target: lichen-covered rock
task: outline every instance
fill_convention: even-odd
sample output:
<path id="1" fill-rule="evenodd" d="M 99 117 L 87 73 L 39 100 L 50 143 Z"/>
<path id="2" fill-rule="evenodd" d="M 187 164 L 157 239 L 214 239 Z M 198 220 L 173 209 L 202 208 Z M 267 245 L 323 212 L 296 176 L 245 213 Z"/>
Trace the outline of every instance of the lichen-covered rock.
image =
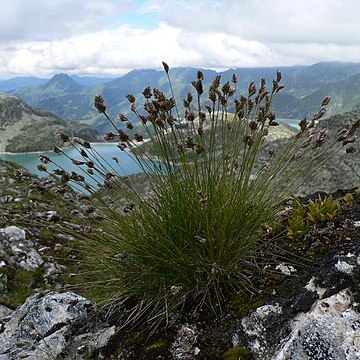
<path id="1" fill-rule="evenodd" d="M 37 360 L 54 359 L 60 356 L 65 359 L 72 359 L 75 353 L 77 359 L 88 359 L 89 356 L 107 346 L 116 331 L 116 327 L 100 323 L 94 324 L 92 303 L 83 297 L 71 292 L 42 292 L 29 297 L 25 303 L 14 311 L 4 308 L 4 320 L 3 328 L 0 332 L 0 360 L 36 359 Z"/>
<path id="2" fill-rule="evenodd" d="M 9 260 L 13 266 L 18 267 L 31 271 L 35 270 L 45 262 L 35 248 L 34 243 L 30 240 L 26 239 L 25 231 L 15 226 L 8 226 L 8 227 L 0 229 L 0 250 L 10 250 L 10 258 Z"/>
<path id="3" fill-rule="evenodd" d="M 360 359 L 360 316 L 359 305 L 360 293 L 359 289 L 360 261 L 360 246 L 358 242 L 354 242 L 337 251 L 328 258 L 324 257 L 316 266 L 310 280 L 295 292 L 289 295 L 293 280 L 289 279 L 283 289 L 277 289 L 278 293 L 273 295 L 272 301 L 254 311 L 241 320 L 241 328 L 246 337 L 250 349 L 255 359 L 260 360 L 350 360 Z"/>
<path id="4" fill-rule="evenodd" d="M 284 342 L 274 356 L 273 360 L 299 360 L 303 359 L 332 360 L 347 360 L 360 359 L 360 315 L 355 306 L 351 292 L 346 289 L 328 298 L 317 301 L 314 307 L 306 314 L 301 313 L 293 319 L 291 326 L 292 330 L 291 334 Z"/>
<path id="5" fill-rule="evenodd" d="M 48 356 L 57 356 L 66 348 L 67 344 L 65 335 L 69 330 L 70 325 L 84 319 L 91 304 L 88 300 L 72 292 L 60 293 L 51 292 L 46 294 L 36 294 L 29 297 L 25 303 L 13 312 L 11 318 L 6 324 L 3 332 L 0 336 L 0 360 L 7 360 L 31 357 L 38 359 L 44 359 Z"/>
<path id="6" fill-rule="evenodd" d="M 174 360 L 189 360 L 194 359 L 195 355 L 199 354 L 199 349 L 195 346 L 197 339 L 198 335 L 195 326 L 187 325 L 182 325 L 177 334 L 176 338 L 171 347 L 170 352 Z"/>

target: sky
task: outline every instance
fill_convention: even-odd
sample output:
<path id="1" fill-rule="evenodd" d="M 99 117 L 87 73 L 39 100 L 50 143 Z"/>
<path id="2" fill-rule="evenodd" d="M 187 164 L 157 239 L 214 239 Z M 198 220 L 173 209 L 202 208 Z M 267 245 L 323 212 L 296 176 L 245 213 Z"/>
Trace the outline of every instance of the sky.
<path id="1" fill-rule="evenodd" d="M 30 76 L 49 77 L 56 73 L 63 72 L 71 74 L 107 76 L 122 75 L 134 69 L 160 68 L 163 60 L 172 67 L 189 66 L 197 68 L 225 69 L 239 67 L 255 67 L 305 65 L 325 61 L 360 62 L 360 0 L 117 0 L 0 0 L 0 78 L 19 76 Z"/>

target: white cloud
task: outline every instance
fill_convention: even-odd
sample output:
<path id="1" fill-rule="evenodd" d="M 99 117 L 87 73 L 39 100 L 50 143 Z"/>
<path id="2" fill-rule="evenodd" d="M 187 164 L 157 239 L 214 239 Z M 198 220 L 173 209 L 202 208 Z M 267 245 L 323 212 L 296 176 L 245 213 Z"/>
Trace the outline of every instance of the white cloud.
<path id="1" fill-rule="evenodd" d="M 150 0 L 142 2 L 131 0 L 120 1 L 112 0 L 31 0 L 0 0 L 0 76 L 15 74 L 49 75 L 61 71 L 84 74 L 121 74 L 135 68 L 160 67 L 161 61 L 165 60 L 172 66 L 186 66 L 216 68 L 253 66 L 270 66 L 304 64 L 333 60 L 360 62 L 360 22 L 357 17 L 360 12 L 360 0 L 304 0 L 300 1 L 278 0 L 171 0 Z M 160 23 L 151 27 L 140 22 L 150 19 L 145 14 L 161 19 Z M 126 24 L 125 16 L 136 17 L 142 15 L 138 21 L 131 21 L 138 26 Z"/>
<path id="2" fill-rule="evenodd" d="M 107 26 L 111 26 L 111 17 L 131 7 L 133 2 L 132 0 L 115 1 L 113 0 L 47 0 L 0 0 L 0 45 L 11 41 L 34 40 L 50 40 L 56 38 L 62 38 L 71 35 L 97 29 L 104 27 L 104 23 L 103 19 L 107 19 Z"/>

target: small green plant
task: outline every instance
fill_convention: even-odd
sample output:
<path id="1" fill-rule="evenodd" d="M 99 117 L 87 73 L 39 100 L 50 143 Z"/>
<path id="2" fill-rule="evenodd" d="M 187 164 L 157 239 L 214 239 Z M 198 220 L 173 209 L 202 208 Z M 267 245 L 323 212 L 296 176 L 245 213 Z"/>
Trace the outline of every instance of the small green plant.
<path id="1" fill-rule="evenodd" d="M 338 200 L 334 200 L 331 195 L 322 197 L 319 194 L 318 199 L 309 201 L 309 204 L 302 204 L 300 200 L 297 198 L 292 201 L 292 208 L 290 217 L 287 220 L 287 232 L 286 236 L 291 239 L 301 238 L 308 233 L 310 227 L 310 223 L 317 223 L 334 220 L 338 214 L 340 208 L 340 204 Z M 347 193 L 342 199 L 345 201 L 351 201 L 352 195 Z"/>
<path id="2" fill-rule="evenodd" d="M 222 84 L 219 75 L 213 80 L 205 98 L 202 72 L 198 70 L 196 78 L 192 83 L 194 93 L 189 92 L 183 101 L 183 109 L 179 108 L 172 91 L 169 67 L 164 63 L 164 69 L 169 81 L 170 98 L 158 89 L 144 88 L 144 103 L 140 107 L 132 94 L 126 95 L 131 108 L 131 115 L 120 114 L 116 122 L 107 115 L 105 101 L 100 95 L 95 97 L 95 107 L 114 126 L 114 132 L 108 132 L 104 138 L 109 141 L 116 140 L 119 150 L 124 151 L 140 165 L 152 192 L 142 197 L 129 178 L 120 178 L 121 164 L 115 157 L 111 160 L 102 158 L 89 142 L 62 134 L 62 141 L 78 147 L 80 159 L 69 159 L 79 167 L 79 173 L 68 173 L 61 168 L 55 171 L 63 183 L 72 182 L 93 194 L 91 206 L 87 212 L 99 211 L 104 219 L 87 234 L 75 234 L 81 243 L 83 264 L 87 270 L 84 287 L 88 293 L 100 296 L 94 299 L 104 303 L 124 303 L 133 309 L 125 313 L 129 321 L 146 319 L 151 327 L 191 302 L 193 310 L 207 306 L 218 312 L 228 294 L 243 289 L 255 291 L 251 279 L 254 272 L 262 272 L 256 260 L 264 242 L 259 241 L 263 224 L 274 222 L 285 198 L 293 194 L 306 178 L 312 176 L 315 171 L 309 171 L 315 162 L 317 170 L 328 161 L 329 151 L 343 147 L 341 141 L 351 136 L 360 125 L 360 121 L 352 125 L 341 139 L 325 142 L 326 132 L 316 128 L 316 121 L 324 115 L 330 99 L 325 98 L 320 109 L 310 121 L 301 120 L 299 133 L 279 149 L 262 152 L 264 141 L 273 127 L 278 125 L 272 106 L 273 97 L 282 89 L 280 71 L 276 75 L 270 90 L 266 88 L 265 79 L 261 79 L 258 89 L 252 81 L 245 96 L 238 92 L 236 76 Z M 41 171 L 47 171 L 46 163 L 55 161 L 41 155 Z M 141 124 L 144 129 L 140 134 L 134 124 Z M 84 175 L 91 176 L 93 183 L 87 181 Z M 100 192 L 92 183 L 101 184 Z M 62 150 L 56 146 L 55 151 L 61 154 Z M 266 161 L 259 161 L 260 153 Z"/>
<path id="3" fill-rule="evenodd" d="M 309 224 L 307 220 L 307 207 L 301 203 L 301 201 L 297 198 L 292 201 L 292 212 L 290 217 L 287 222 L 287 232 L 286 236 L 291 239 L 301 238 L 308 232 L 309 228 Z"/>
<path id="4" fill-rule="evenodd" d="M 340 205 L 338 201 L 333 199 L 331 195 L 323 197 L 322 199 L 320 195 L 316 201 L 310 200 L 308 207 L 308 211 L 307 218 L 311 223 L 317 223 L 332 220 L 336 217 L 340 208 Z"/>

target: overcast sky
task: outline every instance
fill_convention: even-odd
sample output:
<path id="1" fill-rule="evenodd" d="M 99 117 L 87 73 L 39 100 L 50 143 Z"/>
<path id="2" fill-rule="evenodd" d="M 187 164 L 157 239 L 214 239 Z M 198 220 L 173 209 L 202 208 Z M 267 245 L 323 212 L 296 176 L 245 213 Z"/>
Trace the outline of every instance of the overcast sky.
<path id="1" fill-rule="evenodd" d="M 0 0 L 0 78 L 22 75 L 31 75 L 47 77 L 59 72 L 98 75 L 120 75 L 136 68 L 158 68 L 164 59 L 171 67 L 186 66 L 220 69 L 218 68 L 311 64 L 321 61 L 339 61 L 360 62 L 360 0 L 68 0 Z"/>

